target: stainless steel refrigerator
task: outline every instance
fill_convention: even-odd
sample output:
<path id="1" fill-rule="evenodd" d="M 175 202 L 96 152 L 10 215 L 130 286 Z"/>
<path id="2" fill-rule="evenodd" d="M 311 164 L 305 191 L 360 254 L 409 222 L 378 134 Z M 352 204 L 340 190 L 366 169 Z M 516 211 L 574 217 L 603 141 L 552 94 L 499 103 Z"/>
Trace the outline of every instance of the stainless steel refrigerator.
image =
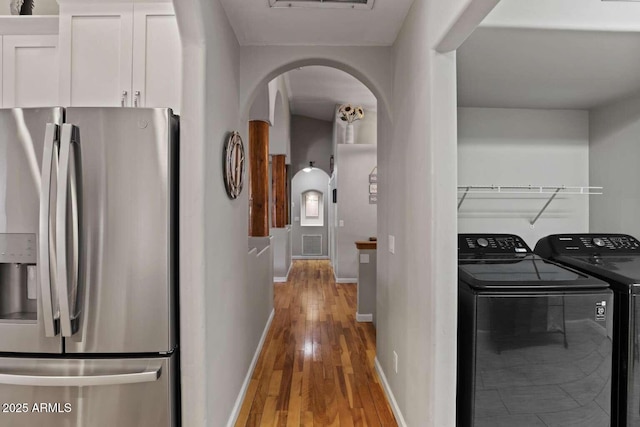
<path id="1" fill-rule="evenodd" d="M 177 265 L 176 261 L 177 149 L 178 120 L 169 109 L 126 108 L 0 109 L 0 426 L 28 426 L 153 427 L 178 425 Z"/>

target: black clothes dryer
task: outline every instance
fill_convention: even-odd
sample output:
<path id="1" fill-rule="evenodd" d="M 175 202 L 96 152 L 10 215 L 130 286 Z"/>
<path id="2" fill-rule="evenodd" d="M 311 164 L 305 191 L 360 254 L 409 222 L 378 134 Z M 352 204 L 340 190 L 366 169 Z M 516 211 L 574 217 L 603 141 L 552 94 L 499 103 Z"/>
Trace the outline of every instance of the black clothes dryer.
<path id="1" fill-rule="evenodd" d="M 535 252 L 541 256 L 607 281 L 614 292 L 613 391 L 612 426 L 640 426 L 640 352 L 639 348 L 640 318 L 640 242 L 632 236 L 621 234 L 564 234 L 547 236 L 536 244 Z"/>
<path id="2" fill-rule="evenodd" d="M 459 261 L 457 425 L 461 427 L 498 427 L 561 426 L 601 427 L 609 425 L 611 394 L 612 305 L 614 295 L 605 282 L 535 255 L 520 237 L 513 235 L 460 234 L 458 238 Z"/>

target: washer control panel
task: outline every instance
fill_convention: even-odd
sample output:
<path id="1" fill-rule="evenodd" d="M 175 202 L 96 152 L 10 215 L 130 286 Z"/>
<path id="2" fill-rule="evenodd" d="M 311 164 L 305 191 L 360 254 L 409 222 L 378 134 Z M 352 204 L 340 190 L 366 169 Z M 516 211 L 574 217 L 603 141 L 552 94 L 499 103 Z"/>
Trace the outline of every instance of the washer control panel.
<path id="1" fill-rule="evenodd" d="M 640 241 L 629 235 L 619 234 L 567 234 L 565 235 L 554 235 L 548 236 L 540 240 L 536 246 L 536 253 L 542 250 L 556 254 L 591 254 L 596 253 L 600 254 L 609 253 L 636 253 L 640 254 Z"/>
<path id="2" fill-rule="evenodd" d="M 530 253 L 531 251 L 524 241 L 519 236 L 506 234 L 459 234 L 458 239 L 458 247 L 459 253 L 470 254 L 509 254 Z"/>

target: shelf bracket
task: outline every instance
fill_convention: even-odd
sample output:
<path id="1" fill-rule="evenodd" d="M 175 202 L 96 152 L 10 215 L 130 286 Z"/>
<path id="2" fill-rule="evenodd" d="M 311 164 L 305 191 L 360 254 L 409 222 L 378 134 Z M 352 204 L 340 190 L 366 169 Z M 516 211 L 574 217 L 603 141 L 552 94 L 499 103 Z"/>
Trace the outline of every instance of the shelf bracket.
<path id="1" fill-rule="evenodd" d="M 459 210 L 467 195 L 470 189 L 470 187 L 466 187 L 466 189 L 463 195 L 458 203 L 458 210 Z"/>
<path id="2" fill-rule="evenodd" d="M 530 225 L 533 226 L 549 205 L 563 188 L 562 187 L 558 187 L 545 204 L 535 218 L 531 221 L 530 220 Z"/>

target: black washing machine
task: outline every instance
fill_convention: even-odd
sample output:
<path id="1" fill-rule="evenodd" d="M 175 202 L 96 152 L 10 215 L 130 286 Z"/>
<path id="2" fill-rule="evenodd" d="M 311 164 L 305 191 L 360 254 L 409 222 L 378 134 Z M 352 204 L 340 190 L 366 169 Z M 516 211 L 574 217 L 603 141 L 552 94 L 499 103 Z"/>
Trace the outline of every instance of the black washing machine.
<path id="1" fill-rule="evenodd" d="M 640 352 L 639 348 L 640 320 L 640 242 L 632 236 L 620 234 L 563 234 L 545 237 L 537 243 L 535 250 L 539 255 L 607 281 L 614 292 L 614 300 L 613 397 L 612 426 L 640 426 Z"/>
<path id="2" fill-rule="evenodd" d="M 563 426 L 598 427 L 609 426 L 611 398 L 611 363 L 613 319 L 613 294 L 606 282 L 535 255 L 519 236 L 505 234 L 461 234 L 458 238 L 459 260 L 457 423 L 460 427 L 498 427 Z"/>

